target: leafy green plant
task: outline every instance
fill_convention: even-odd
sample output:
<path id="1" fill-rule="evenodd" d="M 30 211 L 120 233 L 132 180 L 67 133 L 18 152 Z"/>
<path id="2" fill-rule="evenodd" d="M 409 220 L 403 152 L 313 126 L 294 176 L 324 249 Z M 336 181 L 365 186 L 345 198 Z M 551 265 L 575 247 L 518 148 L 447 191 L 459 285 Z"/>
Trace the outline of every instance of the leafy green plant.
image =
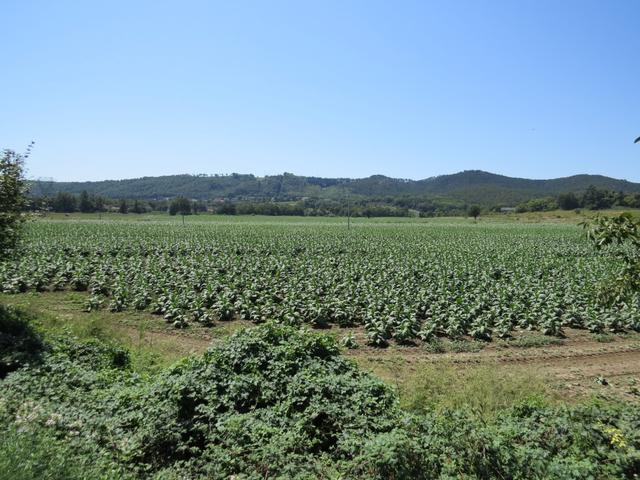
<path id="1" fill-rule="evenodd" d="M 623 213 L 614 217 L 600 216 L 592 221 L 583 224 L 589 238 L 600 252 L 610 253 L 619 260 L 620 266 L 612 282 L 608 280 L 601 284 L 600 298 L 606 305 L 613 305 L 621 303 L 638 303 L 638 295 L 640 291 L 640 222 L 634 219 L 630 213 Z"/>
<path id="2" fill-rule="evenodd" d="M 28 186 L 24 174 L 24 163 L 30 154 L 33 143 L 32 141 L 24 155 L 8 149 L 3 150 L 0 156 L 0 259 L 5 257 L 16 248 L 21 232 L 21 227 L 25 219 L 24 212 L 27 202 L 27 194 Z"/>
<path id="3" fill-rule="evenodd" d="M 240 332 L 198 357 L 187 358 L 156 374 L 141 375 L 131 370 L 126 350 L 96 341 L 81 342 L 67 335 L 50 337 L 40 361 L 11 372 L 0 383 L 0 478 L 210 478 L 336 478 L 373 479 L 404 478 L 631 478 L 640 466 L 640 408 L 632 404 L 621 405 L 551 406 L 540 397 L 530 396 L 532 384 L 529 380 L 514 390 L 511 382 L 483 382 L 483 377 L 463 384 L 468 394 L 446 399 L 450 404 L 430 405 L 424 401 L 433 399 L 442 372 L 423 372 L 424 395 L 413 398 L 412 414 L 401 409 L 394 391 L 341 356 L 339 344 L 330 336 L 312 334 L 294 327 L 269 323 Z"/>
<path id="4" fill-rule="evenodd" d="M 349 334 L 345 336 L 340 340 L 341 345 L 348 349 L 357 349 L 359 346 L 354 335 L 353 334 Z"/>
<path id="5" fill-rule="evenodd" d="M 517 330 L 531 330 L 559 338 L 567 328 L 583 328 L 595 332 L 619 332 L 640 330 L 640 304 L 627 298 L 610 304 L 599 301 L 599 284 L 619 275 L 622 263 L 616 252 L 632 255 L 632 245 L 603 246 L 599 253 L 571 226 L 494 225 L 479 229 L 472 225 L 431 225 L 427 228 L 370 225 L 348 233 L 334 225 L 191 224 L 187 225 L 159 224 L 37 221 L 25 226 L 24 254 L 0 263 L 0 290 L 9 293 L 70 289 L 89 292 L 85 307 L 89 312 L 102 308 L 116 312 L 148 311 L 178 328 L 244 319 L 257 324 L 274 321 L 289 325 L 308 325 L 319 329 L 335 327 L 363 327 L 370 345 L 383 347 L 391 343 L 410 344 L 443 336 L 453 340 L 470 337 L 483 341 L 508 338 Z M 623 277 L 634 276 L 630 269 Z"/>
<path id="6" fill-rule="evenodd" d="M 0 379 L 4 378 L 7 374 L 20 368 L 39 363 L 41 360 L 45 346 L 40 335 L 35 329 L 31 323 L 27 321 L 25 314 L 13 308 L 2 305 L 0 305 Z"/>

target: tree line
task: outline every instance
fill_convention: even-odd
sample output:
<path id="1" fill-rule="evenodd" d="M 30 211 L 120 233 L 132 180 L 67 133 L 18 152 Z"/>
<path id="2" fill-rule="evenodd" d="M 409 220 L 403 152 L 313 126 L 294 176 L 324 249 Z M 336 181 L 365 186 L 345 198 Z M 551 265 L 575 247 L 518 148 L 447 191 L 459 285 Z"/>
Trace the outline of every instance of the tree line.
<path id="1" fill-rule="evenodd" d="M 590 210 L 601 210 L 615 207 L 632 208 L 640 208 L 640 193 L 627 193 L 620 191 L 601 189 L 591 185 L 586 190 L 583 194 L 578 194 L 571 192 L 561 194 L 556 197 L 548 197 L 533 199 L 522 203 L 517 206 L 517 212 L 549 211 L 559 209 L 564 210 L 572 210 L 584 208 Z"/>
<path id="2" fill-rule="evenodd" d="M 151 200 L 129 199 L 112 199 L 82 191 L 78 196 L 67 192 L 59 192 L 51 197 L 32 197 L 28 209 L 34 211 L 48 211 L 60 213 L 71 213 L 78 212 L 85 213 L 112 212 L 140 214 L 154 212 L 166 212 L 172 215 L 189 215 L 207 212 L 215 214 L 230 215 L 311 216 L 343 216 L 350 215 L 356 217 L 403 217 L 412 214 L 408 205 L 400 199 L 396 203 L 391 199 L 378 199 L 373 201 L 362 199 L 349 200 L 308 199 L 293 201 L 213 201 L 193 200 L 181 196 L 170 199 Z M 440 213 L 451 212 L 443 208 Z"/>
<path id="3" fill-rule="evenodd" d="M 208 211 L 206 202 L 189 200 L 183 197 L 178 197 L 171 199 L 149 200 L 112 199 L 82 191 L 78 196 L 67 192 L 59 192 L 51 197 L 31 197 L 28 208 L 32 211 L 50 211 L 60 213 L 71 213 L 78 212 L 85 213 L 116 212 L 124 214 L 134 213 L 139 214 L 154 212 L 167 212 L 173 215 L 178 214 L 195 214 Z"/>
<path id="4" fill-rule="evenodd" d="M 83 191 L 78 195 L 62 191 L 50 197 L 32 197 L 28 209 L 35 211 L 50 211 L 64 213 L 80 212 L 84 213 L 111 212 L 140 214 L 154 212 L 166 212 L 172 215 L 188 215 L 208 212 L 213 214 L 230 215 L 307 216 L 399 217 L 415 216 L 428 217 L 469 215 L 477 218 L 480 212 L 474 211 L 481 207 L 450 199 L 415 195 L 365 197 L 361 196 L 345 197 L 334 199 L 310 198 L 288 201 L 258 200 L 195 200 L 180 196 L 169 199 L 148 200 L 136 199 L 112 199 Z M 516 208 L 517 212 L 549 211 L 558 209 L 569 210 L 580 209 L 599 210 L 615 207 L 640 208 L 640 193 L 626 193 L 589 186 L 583 194 L 569 192 L 553 197 L 536 198 L 519 204 Z M 498 205 L 487 210 L 498 211 L 506 205 Z"/>

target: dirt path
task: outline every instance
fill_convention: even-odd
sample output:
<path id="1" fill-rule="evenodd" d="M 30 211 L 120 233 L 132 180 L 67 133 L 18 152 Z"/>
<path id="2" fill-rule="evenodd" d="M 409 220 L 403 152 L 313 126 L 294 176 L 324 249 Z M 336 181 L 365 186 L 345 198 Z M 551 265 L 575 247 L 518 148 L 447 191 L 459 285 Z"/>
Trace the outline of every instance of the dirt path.
<path id="1" fill-rule="evenodd" d="M 366 367 L 377 365 L 382 369 L 377 371 L 384 375 L 385 365 L 392 365 L 395 375 L 403 375 L 417 371 L 426 364 L 436 365 L 441 364 L 453 365 L 463 371 L 479 366 L 494 365 L 499 368 L 511 368 L 527 371 L 545 379 L 562 398 L 577 399 L 592 396 L 623 399 L 640 403 L 640 337 L 636 335 L 608 337 L 605 344 L 586 332 L 574 331 L 568 333 L 562 344 L 528 348 L 506 347 L 493 343 L 476 352 L 466 352 L 430 353 L 421 346 L 395 346 L 385 349 L 363 346 L 358 349 L 345 351 L 345 355 Z M 183 330 L 160 329 L 144 332 L 144 342 L 172 348 L 177 356 L 203 352 L 213 343 L 220 341 L 237 329 L 247 326 L 247 322 L 229 322 L 210 329 Z M 134 343 L 139 337 L 139 331 L 133 326 L 121 325 L 117 328 Z"/>
<path id="2" fill-rule="evenodd" d="M 472 369 L 476 366 L 494 365 L 499 368 L 510 368 L 528 371 L 545 379 L 560 395 L 575 398 L 590 396 L 616 397 L 631 401 L 640 401 L 640 337 L 635 334 L 624 336 L 606 336 L 606 343 L 599 341 L 592 335 L 587 332 L 577 330 L 568 332 L 561 344 L 527 348 L 511 347 L 505 348 L 498 344 L 488 344 L 486 348 L 476 352 L 444 353 L 429 353 L 419 346 L 378 349 L 368 347 L 348 351 L 347 355 L 368 367 L 401 361 L 400 367 L 394 364 L 393 369 L 405 369 L 416 372 L 424 365 L 435 365 L 442 363 L 464 370 Z"/>
<path id="3" fill-rule="evenodd" d="M 579 396 L 586 394 L 606 395 L 613 394 L 635 402 L 640 399 L 640 333 L 595 336 L 585 330 L 567 330 L 564 339 L 549 338 L 534 332 L 517 332 L 511 341 L 475 342 L 466 340 L 457 344 L 441 338 L 444 353 L 433 353 L 432 346 L 418 342 L 411 346 L 390 345 L 387 349 L 367 346 L 365 331 L 361 328 L 347 329 L 333 328 L 317 332 L 332 334 L 339 338 L 352 333 L 360 347 L 355 350 L 346 350 L 344 354 L 367 368 L 382 374 L 394 369 L 394 375 L 417 372 L 425 365 L 448 364 L 464 370 L 472 369 L 476 365 L 527 370 L 541 375 L 564 395 Z M 213 327 L 192 326 L 184 330 L 173 329 L 158 317 L 145 312 L 128 312 L 112 313 L 105 310 L 89 313 L 83 311 L 84 295 L 76 292 L 53 292 L 39 295 L 0 295 L 5 303 L 27 308 L 52 325 L 74 325 L 80 329 L 94 328 L 109 332 L 122 339 L 133 348 L 142 345 L 157 353 L 169 362 L 190 354 L 203 352 L 214 342 L 220 341 L 238 329 L 254 325 L 246 321 L 216 322 Z"/>

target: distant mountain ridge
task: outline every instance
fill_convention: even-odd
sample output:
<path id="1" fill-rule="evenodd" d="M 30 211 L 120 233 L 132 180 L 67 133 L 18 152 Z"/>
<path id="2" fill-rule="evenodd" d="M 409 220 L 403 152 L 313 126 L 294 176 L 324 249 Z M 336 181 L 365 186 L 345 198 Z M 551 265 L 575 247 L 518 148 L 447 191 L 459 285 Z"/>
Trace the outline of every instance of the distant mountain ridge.
<path id="1" fill-rule="evenodd" d="M 640 191 L 640 184 L 604 176 L 584 174 L 545 180 L 537 180 L 509 177 L 479 170 L 471 170 L 417 180 L 397 179 L 379 175 L 356 179 L 299 176 L 289 173 L 278 175 L 259 177 L 249 174 L 211 175 L 177 175 L 88 182 L 59 182 L 33 181 L 30 193 L 34 196 L 50 196 L 60 192 L 78 194 L 84 191 L 109 198 L 148 199 L 160 199 L 181 196 L 202 200 L 222 199 L 229 200 L 274 200 L 285 201 L 306 198 L 336 199 L 344 197 L 347 193 L 362 198 L 377 198 L 405 196 L 431 198 L 446 198 L 467 203 L 477 203 L 484 206 L 513 205 L 532 199 L 547 197 L 569 192 L 580 193 L 592 185 L 598 188 L 631 193 Z"/>

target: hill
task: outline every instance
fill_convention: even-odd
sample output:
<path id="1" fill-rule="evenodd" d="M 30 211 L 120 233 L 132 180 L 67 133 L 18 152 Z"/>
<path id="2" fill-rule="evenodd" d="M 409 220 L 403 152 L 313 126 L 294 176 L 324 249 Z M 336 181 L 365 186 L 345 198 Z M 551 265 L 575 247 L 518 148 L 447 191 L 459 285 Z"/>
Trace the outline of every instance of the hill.
<path id="1" fill-rule="evenodd" d="M 408 197 L 443 198 L 468 203 L 477 203 L 485 206 L 514 205 L 524 201 L 571 192 L 582 193 L 590 184 L 602 189 L 627 192 L 640 192 L 640 184 L 598 175 L 581 175 L 545 180 L 536 180 L 510 177 L 477 170 L 473 170 L 419 180 L 399 179 L 378 175 L 358 179 L 307 177 L 286 173 L 279 175 L 260 177 L 249 174 L 213 175 L 177 175 L 91 182 L 53 182 L 33 181 L 31 191 L 32 196 L 50 196 L 58 192 L 78 194 L 83 191 L 108 198 L 151 199 L 161 199 L 181 196 L 201 200 L 223 199 L 230 200 L 295 200 L 303 198 L 334 199 L 343 198 L 347 192 L 359 198 Z"/>

